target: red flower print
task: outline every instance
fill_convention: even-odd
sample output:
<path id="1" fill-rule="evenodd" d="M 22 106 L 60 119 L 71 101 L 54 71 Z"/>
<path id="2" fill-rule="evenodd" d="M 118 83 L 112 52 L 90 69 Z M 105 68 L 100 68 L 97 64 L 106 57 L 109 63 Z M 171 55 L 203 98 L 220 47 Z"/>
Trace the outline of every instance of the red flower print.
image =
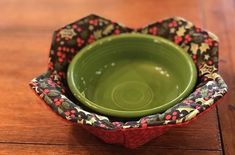
<path id="1" fill-rule="evenodd" d="M 177 26 L 177 22 L 175 21 L 173 21 L 167 25 L 170 27 L 176 27 Z"/>
<path id="2" fill-rule="evenodd" d="M 205 39 L 204 42 L 208 44 L 210 46 L 212 46 L 212 39 L 208 38 L 209 39 Z"/>
<path id="3" fill-rule="evenodd" d="M 89 23 L 89 24 L 94 25 L 98 25 L 98 20 L 96 19 L 92 19 L 94 20 L 90 20 Z"/>
<path id="4" fill-rule="evenodd" d="M 120 34 L 120 30 L 119 29 L 115 29 L 114 34 Z"/>
<path id="5" fill-rule="evenodd" d="M 208 81 L 208 79 L 209 78 L 205 77 L 204 76 L 203 81 Z"/>
<path id="6" fill-rule="evenodd" d="M 64 62 L 64 61 L 66 57 L 66 55 L 60 51 L 59 50 L 56 54 L 58 57 L 58 61 L 60 62 Z M 61 48 L 61 50 L 64 50 L 64 48 Z"/>
<path id="7" fill-rule="evenodd" d="M 55 87 L 55 83 L 50 79 L 48 79 L 47 82 L 51 87 Z"/>
<path id="8" fill-rule="evenodd" d="M 63 113 L 67 116 L 71 116 L 69 117 L 74 118 L 76 117 L 75 113 L 76 115 L 76 111 L 74 110 L 69 110 Z"/>
<path id="9" fill-rule="evenodd" d="M 73 49 L 72 47 L 70 50 L 71 53 L 74 53 L 75 51 L 74 47 Z"/>
<path id="10" fill-rule="evenodd" d="M 121 125 L 121 123 L 119 122 L 112 122 L 112 124 L 118 127 L 122 126 Z"/>
<path id="11" fill-rule="evenodd" d="M 141 128 L 146 128 L 147 127 L 147 123 L 143 123 L 141 126 L 143 127 Z"/>
<path id="12" fill-rule="evenodd" d="M 65 73 L 63 72 L 58 72 L 58 75 L 61 77 L 65 77 Z"/>
<path id="13" fill-rule="evenodd" d="M 178 117 L 174 116 L 173 115 L 172 120 L 176 120 L 176 118 Z"/>
<path id="14" fill-rule="evenodd" d="M 63 98 L 57 99 L 59 98 L 55 98 L 54 101 L 55 105 L 59 106 L 60 105 L 61 105 L 64 100 Z"/>
<path id="15" fill-rule="evenodd" d="M 165 119 L 170 120 L 171 118 L 171 114 L 170 116 L 169 114 L 165 116 Z"/>
<path id="16" fill-rule="evenodd" d="M 174 37 L 174 41 L 177 45 L 178 44 L 183 40 L 182 37 L 181 37 L 177 35 Z"/>
<path id="17" fill-rule="evenodd" d="M 57 73 L 61 76 L 65 73 L 62 72 Z"/>
<path id="18" fill-rule="evenodd" d="M 56 82 L 57 85 L 61 86 L 61 82 L 59 81 Z"/>
<path id="19" fill-rule="evenodd" d="M 201 32 L 201 29 L 197 27 L 195 29 L 196 32 Z"/>
<path id="20" fill-rule="evenodd" d="M 75 29 L 78 31 L 76 32 L 81 32 L 82 30 L 83 29 L 79 27 Z"/>
<path id="21" fill-rule="evenodd" d="M 157 33 L 157 29 L 158 31 L 157 27 L 153 27 L 149 29 L 149 32 L 154 35 L 158 34 Z"/>
<path id="22" fill-rule="evenodd" d="M 66 116 L 69 116 L 71 114 L 69 113 L 71 112 L 67 111 L 65 112 L 64 112 Z"/>
<path id="23" fill-rule="evenodd" d="M 141 120 L 141 123 L 146 123 L 146 121 L 143 117 Z"/>
<path id="24" fill-rule="evenodd" d="M 207 65 L 213 65 L 213 61 L 211 60 L 210 59 L 207 63 L 209 64 Z"/>
<path id="25" fill-rule="evenodd" d="M 75 110 L 71 110 L 71 113 L 76 113 L 76 111 Z"/>
<path id="26" fill-rule="evenodd" d="M 192 40 L 189 34 L 185 35 L 185 39 L 184 37 L 185 41 L 183 42 L 187 43 L 191 41 Z"/>
<path id="27" fill-rule="evenodd" d="M 71 117 L 74 118 L 75 118 L 75 115 L 76 111 L 75 110 L 71 110 Z"/>
<path id="28" fill-rule="evenodd" d="M 53 68 L 53 63 L 51 62 L 48 63 L 48 68 L 52 70 Z"/>
<path id="29" fill-rule="evenodd" d="M 76 29 L 77 27 L 76 23 L 75 25 L 74 23 L 72 26 L 73 29 Z"/>
<path id="30" fill-rule="evenodd" d="M 59 51 L 63 50 L 62 49 L 60 46 L 56 49 Z"/>
<path id="31" fill-rule="evenodd" d="M 59 62 L 63 62 L 63 58 L 59 58 L 59 60 L 58 58 Z"/>
<path id="32" fill-rule="evenodd" d="M 62 52 L 58 51 L 60 52 L 57 52 L 57 56 L 60 57 L 62 56 Z"/>
<path id="33" fill-rule="evenodd" d="M 68 48 L 66 48 L 66 52 L 69 52 L 71 50 Z"/>
<path id="34" fill-rule="evenodd" d="M 84 40 L 82 40 L 82 39 L 78 37 L 77 39 L 77 43 L 79 47 L 83 45 L 84 44 Z"/>
<path id="35" fill-rule="evenodd" d="M 100 124 L 100 127 L 105 128 L 103 127 L 107 127 L 103 124 Z M 113 139 L 113 137 L 108 137 L 111 138 Z"/>
<path id="36" fill-rule="evenodd" d="M 43 92 L 44 94 L 48 94 L 50 92 L 49 89 L 44 89 Z"/>
<path id="37" fill-rule="evenodd" d="M 192 55 L 193 60 L 196 60 L 197 59 L 197 55 L 195 54 Z"/>
<path id="38" fill-rule="evenodd" d="M 185 104 L 189 105 L 194 102 L 194 101 L 190 99 L 186 99 L 182 102 Z"/>
<path id="39" fill-rule="evenodd" d="M 64 62 L 64 61 L 66 57 L 67 56 L 63 53 L 59 52 L 57 52 L 57 56 L 59 57 L 58 61 L 59 59 L 59 62 Z"/>
<path id="40" fill-rule="evenodd" d="M 141 126 L 142 128 L 146 128 L 147 127 L 147 123 L 145 119 L 141 119 Z"/>
<path id="41" fill-rule="evenodd" d="M 74 118 L 75 118 L 75 114 L 71 114 L 71 117 Z"/>
<path id="42" fill-rule="evenodd" d="M 93 35 L 90 35 L 88 41 L 88 43 L 92 43 L 95 39 Z"/>
<path id="43" fill-rule="evenodd" d="M 56 41 L 59 42 L 60 40 L 60 38 L 58 37 L 56 37 Z"/>

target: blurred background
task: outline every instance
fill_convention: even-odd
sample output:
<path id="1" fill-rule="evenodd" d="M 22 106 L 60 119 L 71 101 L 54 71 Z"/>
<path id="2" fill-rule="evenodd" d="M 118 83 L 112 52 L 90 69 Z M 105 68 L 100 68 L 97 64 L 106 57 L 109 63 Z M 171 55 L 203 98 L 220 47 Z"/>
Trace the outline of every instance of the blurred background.
<path id="1" fill-rule="evenodd" d="M 235 120 L 235 79 L 235 45 L 233 40 L 235 35 L 235 0 L 138 0 L 58 0 L 54 1 L 46 0 L 0 0 L 0 108 L 0 154 L 120 154 L 118 153 L 127 154 L 194 154 L 217 155 L 221 154 L 230 155 L 235 155 Z M 220 73 L 230 88 L 228 94 L 219 106 L 187 127 L 174 129 L 159 138 L 144 146 L 135 150 L 127 150 L 121 147 L 105 144 L 80 128 L 63 121 L 47 108 L 41 100 L 36 97 L 28 87 L 28 81 L 47 70 L 48 55 L 53 31 L 65 25 L 92 13 L 119 22 L 129 27 L 139 28 L 158 20 L 174 16 L 180 16 L 192 22 L 196 25 L 214 33 L 220 38 Z"/>

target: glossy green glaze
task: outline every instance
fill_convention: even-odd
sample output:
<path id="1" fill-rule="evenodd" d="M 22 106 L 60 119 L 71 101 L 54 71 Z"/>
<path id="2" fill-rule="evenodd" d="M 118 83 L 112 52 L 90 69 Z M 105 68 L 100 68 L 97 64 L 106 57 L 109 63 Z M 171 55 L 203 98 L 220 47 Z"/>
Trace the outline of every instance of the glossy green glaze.
<path id="1" fill-rule="evenodd" d="M 107 37 L 99 40 L 83 48 L 75 57 L 70 64 L 67 75 L 68 84 L 75 97 L 85 105 L 90 108 L 100 113 L 112 116 L 121 117 L 136 117 L 165 111 L 170 107 L 174 105 L 188 95 L 193 88 L 196 82 L 197 75 L 195 66 L 193 62 L 186 52 L 178 46 L 167 40 L 159 37 L 141 34 L 133 33 L 131 34 L 123 34 L 116 36 Z"/>

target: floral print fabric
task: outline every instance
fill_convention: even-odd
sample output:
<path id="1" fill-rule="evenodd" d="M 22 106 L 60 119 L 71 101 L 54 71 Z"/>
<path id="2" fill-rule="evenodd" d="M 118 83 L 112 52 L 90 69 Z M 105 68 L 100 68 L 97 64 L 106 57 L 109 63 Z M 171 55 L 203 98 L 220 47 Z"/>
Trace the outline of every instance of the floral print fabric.
<path id="1" fill-rule="evenodd" d="M 220 75 L 218 73 L 218 41 L 216 36 L 195 26 L 190 22 L 178 17 L 169 18 L 149 25 L 143 28 L 137 29 L 133 29 L 122 26 L 117 23 L 95 15 L 91 15 L 72 23 L 54 32 L 49 58 L 48 68 L 47 72 L 33 79 L 30 83 L 31 88 L 51 107 L 51 109 L 64 118 L 70 121 L 105 129 L 111 129 L 136 128 L 160 125 L 172 124 L 176 124 L 188 121 L 195 117 L 200 113 L 204 111 L 214 104 L 217 100 L 224 96 L 227 91 L 227 86 Z M 84 107 L 71 95 L 66 82 L 66 74 L 69 63 L 79 50 L 89 44 L 101 38 L 112 35 L 118 35 L 122 33 L 130 33 L 133 32 L 159 36 L 160 36 L 169 40 L 177 44 L 185 50 L 193 59 L 198 69 L 198 80 L 196 88 L 189 96 L 179 103 L 169 109 L 163 113 L 158 113 L 143 117 L 136 121 L 129 121 L 125 122 L 117 121 L 112 121 L 106 116 L 102 116 L 88 110 Z"/>

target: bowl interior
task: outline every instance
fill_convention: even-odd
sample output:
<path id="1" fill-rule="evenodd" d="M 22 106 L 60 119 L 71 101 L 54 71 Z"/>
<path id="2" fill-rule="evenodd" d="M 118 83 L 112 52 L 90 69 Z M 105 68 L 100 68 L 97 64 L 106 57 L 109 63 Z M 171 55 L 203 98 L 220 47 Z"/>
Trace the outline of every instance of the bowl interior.
<path id="1" fill-rule="evenodd" d="M 197 75 L 195 66 L 188 54 L 176 45 L 165 39 L 153 36 L 140 34 L 122 34 L 122 35 L 107 37 L 96 42 L 82 49 L 75 57 L 70 64 L 67 76 L 68 83 L 71 90 L 77 99 L 90 108 L 98 112 L 108 115 L 122 117 L 138 117 L 157 112 L 162 112 L 175 104 L 189 94 L 195 85 Z"/>

